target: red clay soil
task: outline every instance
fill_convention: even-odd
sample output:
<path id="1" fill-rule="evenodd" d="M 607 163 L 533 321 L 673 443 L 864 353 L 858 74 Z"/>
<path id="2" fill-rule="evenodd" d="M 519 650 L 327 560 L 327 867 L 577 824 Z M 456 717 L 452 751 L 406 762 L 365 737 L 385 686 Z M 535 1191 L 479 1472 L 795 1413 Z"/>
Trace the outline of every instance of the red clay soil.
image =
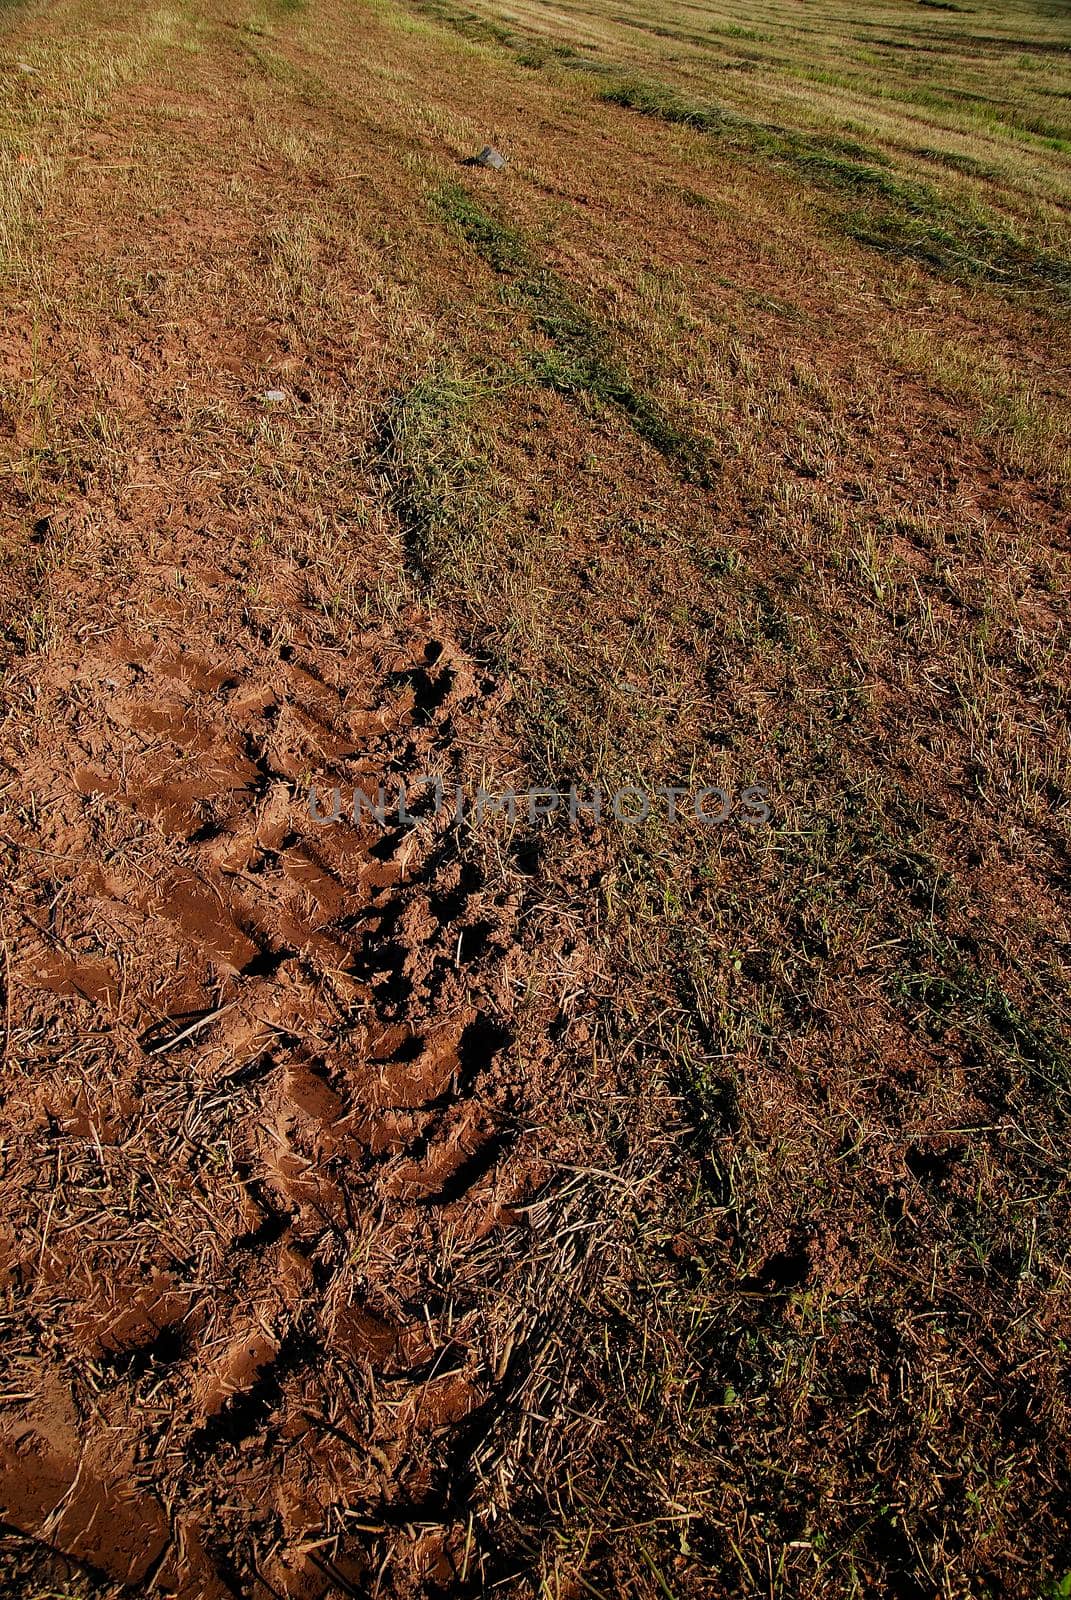
<path id="1" fill-rule="evenodd" d="M 310 773 L 322 798 L 423 768 L 463 777 L 458 751 L 468 722 L 479 718 L 484 745 L 501 694 L 419 615 L 339 650 L 304 603 L 301 573 L 285 569 L 255 609 L 241 602 L 242 568 L 186 538 L 118 602 L 113 585 L 71 596 L 70 629 L 8 689 L 33 714 L 8 727 L 7 901 L 25 912 L 8 930 L 4 1269 L 18 1312 L 7 1355 L 22 1404 L 4 1414 L 0 1490 L 6 1521 L 115 1581 L 193 1597 L 233 1593 L 227 1577 L 261 1575 L 269 1593 L 320 1594 L 331 1576 L 357 1583 L 395 1525 L 447 1522 L 468 1491 L 472 1439 L 484 1432 L 511 1365 L 465 1291 L 489 1234 L 507 1261 L 525 1227 L 510 1207 L 539 1183 L 539 1167 L 517 1129 L 540 1065 L 510 1060 L 511 1017 L 525 959 L 519 927 L 526 882 L 518 871 L 490 865 L 444 812 L 406 828 L 313 821 L 307 799 Z M 467 1559 L 443 1528 L 406 1540 L 415 1578 L 447 1577 Z"/>
<path id="2" fill-rule="evenodd" d="M 100 141 L 124 148 L 166 103 L 167 87 L 133 85 L 85 146 L 86 160 L 53 212 L 48 259 L 57 295 L 46 315 L 17 293 L 0 335 L 0 370 L 19 382 L 42 349 L 75 440 L 104 392 L 112 424 L 138 438 L 116 480 L 68 456 L 46 459 L 38 497 L 5 478 L 4 532 L 23 552 L 3 580 L 8 650 L 2 758 L 3 1110 L 0 1244 L 6 1372 L 0 1438 L 0 1519 L 23 1536 L 2 1552 L 0 1590 L 21 1595 L 65 1586 L 187 1597 L 455 1592 L 485 1570 L 472 1503 L 488 1504 L 539 1404 L 540 1353 L 552 1329 L 538 1264 L 550 1138 L 531 1129 L 531 1106 L 545 1119 L 561 1050 L 550 1042 L 558 1005 L 530 976 L 553 967 L 558 995 L 577 995 L 581 943 L 535 903 L 528 843 L 504 828 L 473 829 L 425 806 L 413 826 L 314 821 L 307 797 L 397 786 L 425 771 L 473 789 L 486 774 L 518 781 L 505 692 L 419 604 L 394 605 L 390 625 L 337 617 L 335 579 L 370 594 L 387 559 L 367 537 L 347 535 L 344 575 L 307 554 L 315 510 L 265 471 L 229 500 L 261 415 L 246 383 L 269 365 L 297 391 L 306 380 L 298 337 L 265 307 L 220 297 L 212 275 L 252 259 L 269 230 L 279 189 L 237 107 L 205 94 L 192 142 L 161 146 L 140 179 L 171 178 L 175 204 L 153 212 L 140 194 L 115 193 Z M 111 270 L 139 278 L 141 327 L 81 314 Z M 298 459 L 338 464 L 346 422 L 299 440 Z M 352 293 L 324 333 L 321 365 L 355 337 Z M 218 141 L 214 195 L 193 182 L 203 139 Z M 15 460 L 33 444 L 22 422 L 5 419 L 5 448 Z M 375 497 L 343 460 L 344 493 Z"/>

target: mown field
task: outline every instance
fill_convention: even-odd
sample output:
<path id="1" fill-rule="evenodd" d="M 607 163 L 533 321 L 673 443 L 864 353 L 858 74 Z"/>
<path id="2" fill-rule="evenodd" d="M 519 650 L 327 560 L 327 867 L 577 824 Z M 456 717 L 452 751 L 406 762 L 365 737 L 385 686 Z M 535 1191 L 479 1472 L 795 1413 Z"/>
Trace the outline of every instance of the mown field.
<path id="1" fill-rule="evenodd" d="M 2 617 L 3 1330 L 9 1362 L 0 1395 L 0 1588 L 16 1596 L 184 1595 L 875 1596 L 1052 1600 L 1070 1594 L 1071 704 L 1071 10 L 1063 3 L 342 0 L 6 0 L 0 7 L 0 602 Z M 306 789 L 433 770 L 467 788 L 727 789 L 725 823 L 687 816 L 423 819 L 416 841 L 315 830 Z M 770 821 L 748 820 L 742 790 L 765 789 Z M 500 172 L 467 163 L 488 142 L 508 158 Z"/>

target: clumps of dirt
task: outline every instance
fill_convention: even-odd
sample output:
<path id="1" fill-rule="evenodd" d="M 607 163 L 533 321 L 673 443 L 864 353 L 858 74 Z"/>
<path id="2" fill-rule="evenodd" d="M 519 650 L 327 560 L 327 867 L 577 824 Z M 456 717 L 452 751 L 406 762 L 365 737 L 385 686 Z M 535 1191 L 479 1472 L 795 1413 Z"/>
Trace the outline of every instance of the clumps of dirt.
<path id="1" fill-rule="evenodd" d="M 373 789 L 425 770 L 465 783 L 473 759 L 513 764 L 500 689 L 421 613 L 340 641 L 309 607 L 300 571 L 284 562 L 254 608 L 242 603 L 243 574 L 209 573 L 206 550 L 183 548 L 181 565 L 135 576 L 125 600 L 84 594 L 53 649 L 19 666 L 34 716 L 5 729 L 7 1022 L 2 1086 L 8 1134 L 0 1177 L 7 1223 L 8 1403 L 0 1416 L 0 1515 L 34 1543 L 94 1572 L 107 1587 L 189 1598 L 355 1592 L 386 1572 L 397 1593 L 454 1592 L 484 1560 L 470 1517 L 523 1420 L 553 1297 L 522 1285 L 532 1256 L 531 1207 L 549 1186 L 548 1150 L 531 1133 L 528 1110 L 554 1079 L 553 1003 L 530 1001 L 533 952 L 576 974 L 588 958 L 575 935 L 557 944 L 501 837 L 426 807 L 412 827 L 313 819 L 307 791 Z"/>

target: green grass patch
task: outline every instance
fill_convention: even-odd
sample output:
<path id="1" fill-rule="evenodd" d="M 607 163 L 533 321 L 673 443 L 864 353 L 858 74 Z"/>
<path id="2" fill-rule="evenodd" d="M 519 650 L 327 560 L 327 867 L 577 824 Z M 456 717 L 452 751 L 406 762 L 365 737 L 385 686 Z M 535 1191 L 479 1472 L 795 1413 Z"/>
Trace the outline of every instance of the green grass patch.
<path id="1" fill-rule="evenodd" d="M 708 30 L 708 37 L 715 38 L 724 37 L 754 42 L 771 42 L 774 36 L 768 33 L 755 29 L 734 24 L 711 26 Z"/>
<path id="2" fill-rule="evenodd" d="M 556 391 L 614 407 L 624 414 L 637 434 L 678 467 L 689 481 L 710 484 L 713 480 L 713 466 L 708 448 L 688 428 L 671 417 L 654 398 L 635 385 L 623 364 L 615 357 L 607 331 L 573 297 L 558 275 L 538 261 L 522 234 L 485 211 L 459 183 L 447 183 L 433 195 L 433 207 L 440 218 L 453 226 L 487 264 L 509 280 L 509 297 L 527 311 L 535 328 L 547 338 L 554 350 L 531 357 L 530 370 L 538 380 Z"/>
<path id="3" fill-rule="evenodd" d="M 456 560 L 462 548 L 470 544 L 481 520 L 478 484 L 482 464 L 474 442 L 473 422 L 481 387 L 470 375 L 437 371 L 416 382 L 390 409 L 381 424 L 377 453 L 387 473 L 393 507 L 403 530 L 411 563 L 428 582 L 436 575 L 445 559 Z"/>
<path id="4" fill-rule="evenodd" d="M 693 101 L 664 85 L 636 79 L 627 79 L 601 92 L 602 101 L 637 111 L 669 123 L 686 126 L 715 136 L 732 147 L 785 163 L 828 185 L 855 190 L 892 191 L 896 186 L 895 180 L 882 170 L 890 164 L 884 155 L 850 140 L 832 136 L 814 135 L 752 121 L 717 105 Z"/>
<path id="5" fill-rule="evenodd" d="M 1062 1093 L 1071 1088 L 1071 1059 L 1068 1044 L 1047 1026 L 1030 1021 L 994 979 L 979 972 L 947 939 L 915 937 L 911 942 L 914 964 L 896 975 L 892 989 L 903 1001 L 921 1006 L 936 1037 L 953 1027 L 985 1044 L 1019 1070 L 1044 1080 L 1052 1089 Z"/>
<path id="6" fill-rule="evenodd" d="M 1062 299 L 1071 299 L 1071 260 L 1045 251 L 978 213 L 974 214 L 943 201 L 922 186 L 905 186 L 898 205 L 873 205 L 844 212 L 838 220 L 843 232 L 857 241 L 886 254 L 914 260 L 952 279 L 982 281 L 1011 290 L 1047 290 Z"/>
<path id="7" fill-rule="evenodd" d="M 993 170 L 977 159 L 968 155 L 925 147 L 919 147 L 912 150 L 912 154 L 919 158 L 971 177 L 986 179 L 992 179 L 998 176 Z"/>

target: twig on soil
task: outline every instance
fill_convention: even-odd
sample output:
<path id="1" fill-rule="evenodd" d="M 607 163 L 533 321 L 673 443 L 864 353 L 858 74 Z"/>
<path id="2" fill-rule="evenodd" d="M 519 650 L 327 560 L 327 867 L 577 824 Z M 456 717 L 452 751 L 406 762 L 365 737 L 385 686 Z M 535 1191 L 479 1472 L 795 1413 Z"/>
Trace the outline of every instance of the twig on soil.
<path id="1" fill-rule="evenodd" d="M 237 1003 L 233 1001 L 203 1016 L 170 1038 L 149 1048 L 148 1054 L 153 1055 L 165 1054 L 182 1043 L 232 1009 Z"/>

